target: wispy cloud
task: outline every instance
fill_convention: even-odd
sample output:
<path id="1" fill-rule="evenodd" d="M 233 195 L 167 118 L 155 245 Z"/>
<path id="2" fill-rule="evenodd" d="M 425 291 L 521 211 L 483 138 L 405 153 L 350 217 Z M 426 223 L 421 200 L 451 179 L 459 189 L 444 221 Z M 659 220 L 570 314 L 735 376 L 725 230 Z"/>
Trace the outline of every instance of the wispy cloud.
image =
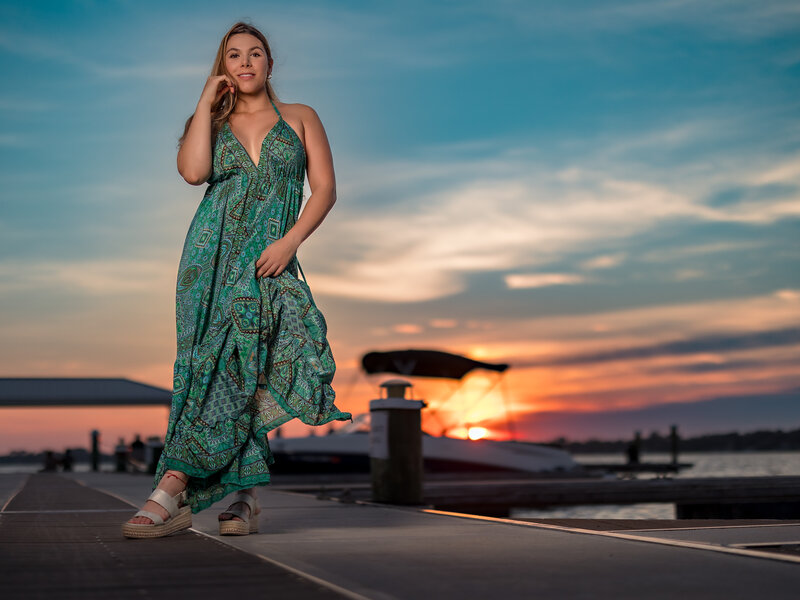
<path id="1" fill-rule="evenodd" d="M 670 25 L 700 30 L 707 36 L 734 35 L 746 38 L 759 38 L 791 31 L 800 25 L 800 10 L 793 0 L 768 0 L 756 3 L 745 0 L 656 0 L 650 1 L 628 0 L 600 3 L 591 1 L 568 5 L 531 7 L 530 3 L 519 0 L 506 0 L 498 3 L 498 8 L 517 24 L 538 30 L 547 26 L 577 34 L 589 31 L 606 31 L 610 32 L 635 31 L 648 27 Z"/>
<path id="2" fill-rule="evenodd" d="M 507 286 L 512 289 L 519 288 L 529 288 L 544 287 L 556 285 L 564 285 L 580 283 L 587 279 L 583 276 L 578 274 L 564 273 L 532 273 L 528 274 L 510 274 L 505 276 L 505 281 Z"/>
<path id="3" fill-rule="evenodd" d="M 727 333 L 700 336 L 693 339 L 666 342 L 654 345 L 628 348 L 622 348 L 596 353 L 553 358 L 515 365 L 522 366 L 566 365 L 596 363 L 611 361 L 648 359 L 656 357 L 706 353 L 710 352 L 719 353 L 735 352 L 747 349 L 781 346 L 800 346 L 800 328 L 790 327 L 764 331 L 750 332 L 733 335 Z"/>
<path id="4" fill-rule="evenodd" d="M 26 292 L 33 295 L 42 294 L 57 289 L 62 293 L 78 293 L 88 297 L 111 297 L 134 294 L 148 297 L 155 290 L 169 289 L 175 286 L 176 270 L 173 265 L 160 261 L 141 259 L 105 258 L 99 257 L 91 260 L 64 260 L 56 258 L 46 261 L 14 260 L 8 259 L 0 263 L 0 280 L 4 281 L 0 296 L 18 295 Z"/>
<path id="5" fill-rule="evenodd" d="M 173 81 L 177 78 L 195 79 L 209 72 L 209 63 L 187 63 L 183 60 L 171 63 L 163 61 L 148 63 L 131 64 L 105 63 L 91 59 L 72 50 L 67 46 L 55 43 L 51 39 L 40 36 L 31 36 L 29 31 L 20 33 L 0 30 L 0 47 L 8 53 L 31 60 L 50 63 L 54 62 L 72 67 L 83 74 L 99 78 L 112 79 L 155 80 Z M 41 102 L 32 103 L 36 110 L 46 109 L 48 105 Z"/>
<path id="6" fill-rule="evenodd" d="M 723 242 L 705 243 L 683 246 L 667 248 L 660 248 L 656 250 L 643 253 L 637 259 L 642 261 L 658 263 L 663 262 L 670 262 L 679 259 L 702 256 L 713 254 L 743 252 L 757 250 L 766 246 L 766 242 L 754 241 L 731 241 L 729 242 Z"/>
<path id="7" fill-rule="evenodd" d="M 614 245 L 622 250 L 604 257 L 579 261 L 582 268 L 595 269 L 617 265 L 623 260 L 625 244 L 645 232 L 672 224 L 732 223 L 747 226 L 764 226 L 800 216 L 800 195 L 741 199 L 716 206 L 709 202 L 716 182 L 706 182 L 702 176 L 674 165 L 663 167 L 664 173 L 648 173 L 652 180 L 636 177 L 637 169 L 622 162 L 610 165 L 606 158 L 585 157 L 583 162 L 543 163 L 534 148 L 516 147 L 486 158 L 418 162 L 409 160 L 375 164 L 366 178 L 352 176 L 359 186 L 349 186 L 343 196 L 369 196 L 383 184 L 395 197 L 391 204 L 369 208 L 357 198 L 351 208 L 345 203 L 319 233 L 319 247 L 339 247 L 348 240 L 340 260 L 328 257 L 318 262 L 326 271 L 313 273 L 316 284 L 323 293 L 388 301 L 422 301 L 464 291 L 466 274 L 546 266 L 577 252 L 590 252 L 599 245 Z M 695 256 L 760 248 L 767 242 L 734 239 L 686 246 L 671 244 L 648 249 L 634 260 L 665 263 Z M 716 173 L 731 186 L 767 182 L 800 185 L 800 159 L 791 158 L 769 167 Z M 679 281 L 703 277 L 702 268 L 679 266 L 671 276 Z M 686 190 L 677 191 L 660 179 L 681 179 Z M 517 276 L 506 274 L 511 287 L 526 287 Z M 546 279 L 538 278 L 529 285 L 541 285 Z M 572 275 L 572 284 L 587 279 Z"/>
<path id="8" fill-rule="evenodd" d="M 596 256 L 589 259 L 585 260 L 580 263 L 581 268 L 589 270 L 604 269 L 616 267 L 623 263 L 626 257 L 625 253 L 617 253 L 615 254 Z"/>

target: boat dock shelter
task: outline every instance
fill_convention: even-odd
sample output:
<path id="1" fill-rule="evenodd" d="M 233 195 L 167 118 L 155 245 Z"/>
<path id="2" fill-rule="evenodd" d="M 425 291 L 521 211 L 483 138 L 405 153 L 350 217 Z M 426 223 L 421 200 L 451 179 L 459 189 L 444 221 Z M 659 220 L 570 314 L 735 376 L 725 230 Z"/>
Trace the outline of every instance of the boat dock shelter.
<path id="1" fill-rule="evenodd" d="M 135 541 L 123 538 L 119 527 L 141 506 L 151 489 L 152 477 L 126 473 L 1 473 L 0 479 L 0 588 L 3 598 L 218 598 L 221 594 L 242 597 L 250 593 L 276 598 L 427 599 L 543 598 L 694 599 L 796 598 L 800 584 L 800 521 L 758 520 L 627 521 L 533 522 L 454 513 L 415 506 L 384 505 L 365 501 L 344 502 L 281 488 L 280 477 L 258 491 L 262 509 L 259 533 L 238 537 L 219 537 L 216 517 L 227 505 L 226 501 L 193 516 L 193 529 L 165 538 Z"/>

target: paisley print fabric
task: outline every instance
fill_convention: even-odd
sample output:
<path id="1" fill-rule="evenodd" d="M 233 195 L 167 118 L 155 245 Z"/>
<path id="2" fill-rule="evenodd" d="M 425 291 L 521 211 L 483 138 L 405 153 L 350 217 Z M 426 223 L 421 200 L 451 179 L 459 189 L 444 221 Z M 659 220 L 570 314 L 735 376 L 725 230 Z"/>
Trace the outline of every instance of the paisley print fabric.
<path id="1" fill-rule="evenodd" d="M 253 162 L 226 122 L 217 135 L 213 149 L 213 170 L 204 196 L 188 229 L 179 266 L 176 293 L 177 357 L 174 366 L 173 396 L 163 452 L 156 468 L 153 490 L 168 468 L 189 474 L 187 493 L 193 514 L 200 511 L 237 490 L 270 483 L 269 465 L 274 462 L 266 433 L 296 417 L 308 425 L 321 425 L 334 420 L 352 420 L 352 414 L 340 411 L 334 404 L 335 393 L 331 385 L 336 366 L 327 339 L 327 323 L 312 296 L 296 256 L 279 276 L 255 278 L 256 261 L 265 247 L 283 236 L 296 222 L 302 200 L 307 155 L 301 141 L 272 102 L 279 120 L 263 141 L 258 164 Z"/>

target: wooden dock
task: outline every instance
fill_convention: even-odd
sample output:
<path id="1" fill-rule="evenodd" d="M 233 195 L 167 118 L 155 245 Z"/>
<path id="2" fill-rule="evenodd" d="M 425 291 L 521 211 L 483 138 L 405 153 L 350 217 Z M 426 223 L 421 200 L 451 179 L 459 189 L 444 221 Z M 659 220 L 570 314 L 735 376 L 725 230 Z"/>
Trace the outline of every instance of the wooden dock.
<path id="1" fill-rule="evenodd" d="M 278 488 L 293 482 L 276 477 L 273 485 L 258 489 L 262 514 L 260 533 L 241 537 L 218 537 L 216 515 L 228 505 L 224 501 L 194 516 L 193 529 L 171 537 L 149 540 L 126 540 L 119 527 L 149 495 L 151 477 L 121 473 L 76 473 L 72 474 L 0 474 L 0 590 L 3 598 L 163 598 L 190 595 L 197 600 L 249 593 L 280 598 L 349 598 L 357 600 L 527 598 L 704 599 L 748 600 L 769 590 L 770 598 L 796 598 L 800 574 L 800 523 L 785 521 L 731 521 L 704 526 L 699 520 L 692 526 L 667 520 L 623 524 L 606 522 L 592 530 L 589 523 L 535 522 L 461 514 L 428 508 L 374 504 L 368 501 L 341 502 Z"/>
<path id="2" fill-rule="evenodd" d="M 641 479 L 563 480 L 532 481 L 528 480 L 479 482 L 442 482 L 425 487 L 425 502 L 446 510 L 462 510 L 484 514 L 488 512 L 507 514 L 510 507 L 543 508 L 566 505 L 656 503 L 675 503 L 677 518 L 710 517 L 766 518 L 800 518 L 800 476 L 778 477 L 723 477 L 668 479 L 663 478 Z"/>
<path id="3" fill-rule="evenodd" d="M 279 598 L 335 599 L 343 597 L 337 590 L 323 586 L 229 545 L 217 543 L 213 538 L 195 533 L 162 538 L 157 545 L 147 543 L 153 540 L 130 540 L 123 538 L 119 526 L 135 512 L 127 502 L 81 484 L 73 479 L 49 473 L 32 475 L 0 512 L 0 595 L 4 600 L 46 598 L 50 599 L 73 598 L 87 599 L 184 597 L 205 598 L 227 597 L 232 589 L 261 598 L 266 589 Z"/>
<path id="4" fill-rule="evenodd" d="M 547 508 L 572 505 L 658 503 L 671 503 L 676 505 L 676 518 L 763 518 L 800 519 L 800 477 L 792 476 L 677 478 L 656 477 L 645 479 L 589 478 L 553 478 L 539 479 L 534 476 L 513 477 L 480 475 L 475 477 L 425 478 L 423 503 L 431 507 L 443 510 L 502 517 L 508 516 L 513 508 Z M 283 483 L 283 489 L 307 492 L 350 501 L 371 499 L 371 485 L 366 479 L 328 480 L 315 484 L 308 478 L 294 477 L 295 484 Z"/>

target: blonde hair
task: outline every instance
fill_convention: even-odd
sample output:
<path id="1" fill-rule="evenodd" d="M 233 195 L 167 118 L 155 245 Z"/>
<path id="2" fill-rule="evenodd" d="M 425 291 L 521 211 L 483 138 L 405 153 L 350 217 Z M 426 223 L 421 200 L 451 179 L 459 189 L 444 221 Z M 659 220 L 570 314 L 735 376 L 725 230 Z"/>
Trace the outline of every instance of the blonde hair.
<path id="1" fill-rule="evenodd" d="M 256 37 L 262 44 L 266 53 L 268 64 L 272 62 L 272 56 L 269 44 L 263 33 L 252 25 L 239 21 L 230 28 L 223 37 L 219 45 L 216 57 L 211 70 L 211 76 L 226 75 L 232 76 L 225 66 L 225 51 L 229 38 L 233 35 L 241 33 L 247 33 Z M 211 135 L 212 145 L 219 131 L 233 111 L 236 103 L 236 94 L 225 93 L 211 108 Z M 265 90 L 269 98 L 274 101 L 278 98 L 268 78 L 265 83 Z M 193 113 L 186 121 L 183 133 L 178 142 L 179 147 L 183 144 L 194 115 Z"/>

